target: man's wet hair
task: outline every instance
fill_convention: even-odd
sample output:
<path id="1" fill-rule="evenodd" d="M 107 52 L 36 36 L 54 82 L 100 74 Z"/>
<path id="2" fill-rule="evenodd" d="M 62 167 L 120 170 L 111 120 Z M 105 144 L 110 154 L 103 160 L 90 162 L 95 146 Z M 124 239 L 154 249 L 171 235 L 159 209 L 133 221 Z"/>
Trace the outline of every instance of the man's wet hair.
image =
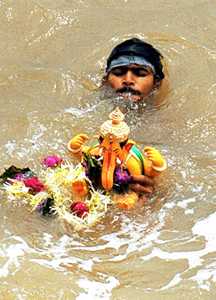
<path id="1" fill-rule="evenodd" d="M 155 69 L 155 73 L 154 77 L 156 81 L 160 81 L 164 78 L 163 67 L 162 62 L 161 61 L 163 57 L 161 53 L 150 44 L 141 40 L 137 38 L 131 38 L 119 44 L 115 47 L 113 49 L 107 60 L 107 64 L 106 71 L 109 70 L 110 65 L 113 60 L 119 57 L 124 55 L 131 56 L 138 56 L 142 57 L 153 65 Z"/>

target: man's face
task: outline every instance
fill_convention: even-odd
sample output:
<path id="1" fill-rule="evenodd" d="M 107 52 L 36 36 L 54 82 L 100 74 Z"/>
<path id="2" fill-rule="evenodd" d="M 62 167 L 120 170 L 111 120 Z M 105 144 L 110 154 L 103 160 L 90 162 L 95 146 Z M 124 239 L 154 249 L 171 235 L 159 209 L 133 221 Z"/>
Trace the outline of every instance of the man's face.
<path id="1" fill-rule="evenodd" d="M 126 99 L 130 99 L 133 101 L 139 101 L 150 94 L 152 92 L 154 85 L 154 76 L 150 69 L 140 65 L 133 64 L 126 66 L 122 66 L 114 68 L 110 71 L 107 77 L 107 82 L 118 94 L 122 96 Z"/>

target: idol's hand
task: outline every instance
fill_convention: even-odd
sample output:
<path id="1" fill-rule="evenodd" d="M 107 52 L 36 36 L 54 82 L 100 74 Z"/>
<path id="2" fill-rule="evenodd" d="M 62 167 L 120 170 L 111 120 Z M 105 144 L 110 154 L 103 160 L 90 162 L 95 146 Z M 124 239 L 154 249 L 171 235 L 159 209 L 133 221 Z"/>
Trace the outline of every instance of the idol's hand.
<path id="1" fill-rule="evenodd" d="M 151 161 L 152 161 L 153 167 L 155 170 L 162 171 L 162 169 L 166 169 L 166 162 L 164 158 L 162 156 L 159 151 L 152 147 L 145 147 L 144 149 L 144 153 L 147 158 Z"/>
<path id="2" fill-rule="evenodd" d="M 77 135 L 69 141 L 68 146 L 69 151 L 71 151 L 73 153 L 77 153 L 81 151 L 84 144 L 89 138 L 86 134 L 79 134 Z"/>

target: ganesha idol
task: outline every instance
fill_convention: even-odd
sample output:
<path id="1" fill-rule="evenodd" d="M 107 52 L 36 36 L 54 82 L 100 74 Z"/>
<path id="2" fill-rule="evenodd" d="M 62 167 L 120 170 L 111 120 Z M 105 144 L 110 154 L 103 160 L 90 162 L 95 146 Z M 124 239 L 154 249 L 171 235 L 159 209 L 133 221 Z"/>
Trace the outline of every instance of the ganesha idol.
<path id="1" fill-rule="evenodd" d="M 127 208 L 133 207 L 139 196 L 145 189 L 138 191 L 141 193 L 136 193 L 130 192 L 130 187 L 135 180 L 138 182 L 142 182 L 143 175 L 146 175 L 150 178 L 156 177 L 167 168 L 167 163 L 158 150 L 152 147 L 145 147 L 143 151 L 141 151 L 136 143 L 129 139 L 130 128 L 124 121 L 124 114 L 117 108 L 109 114 L 109 119 L 101 125 L 96 143 L 92 146 L 86 146 L 85 143 L 90 139 L 87 135 L 82 133 L 77 135 L 70 140 L 68 144 L 68 148 L 72 155 L 80 160 L 85 168 L 86 174 L 95 188 L 101 188 L 108 192 L 112 192 L 119 195 L 116 199 L 120 207 Z M 123 197 L 126 193 L 127 197 Z"/>

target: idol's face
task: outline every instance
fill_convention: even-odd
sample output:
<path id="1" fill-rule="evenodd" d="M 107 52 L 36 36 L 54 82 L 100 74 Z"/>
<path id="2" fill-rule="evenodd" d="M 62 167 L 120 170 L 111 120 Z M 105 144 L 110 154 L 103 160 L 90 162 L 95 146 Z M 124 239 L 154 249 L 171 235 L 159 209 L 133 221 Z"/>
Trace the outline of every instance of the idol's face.
<path id="1" fill-rule="evenodd" d="M 132 64 L 127 66 L 122 66 L 116 67 L 111 70 L 107 76 L 107 82 L 116 92 L 118 94 L 126 99 L 130 99 L 133 101 L 140 101 L 151 93 L 155 85 L 154 76 L 150 68 L 135 64 Z"/>

